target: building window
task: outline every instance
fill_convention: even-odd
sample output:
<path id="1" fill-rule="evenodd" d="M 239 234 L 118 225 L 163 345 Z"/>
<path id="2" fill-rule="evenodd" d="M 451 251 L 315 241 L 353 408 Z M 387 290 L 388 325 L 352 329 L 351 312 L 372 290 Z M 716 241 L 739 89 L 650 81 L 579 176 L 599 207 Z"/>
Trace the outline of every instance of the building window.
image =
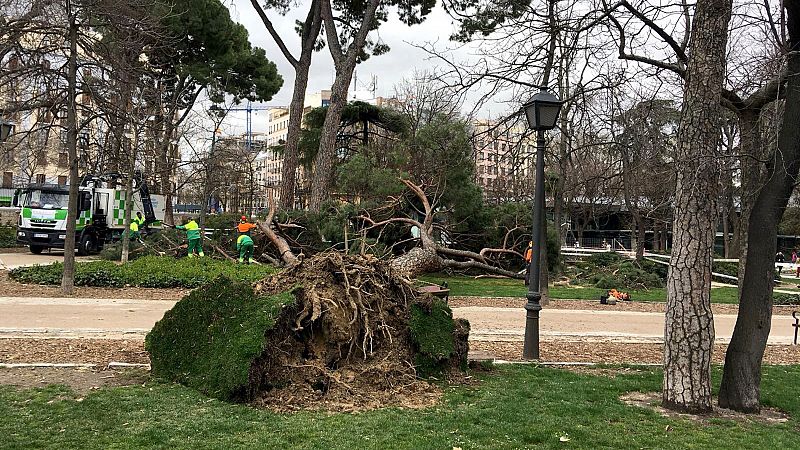
<path id="1" fill-rule="evenodd" d="M 67 176 L 65 176 L 61 175 L 63 176 L 58 176 L 58 184 L 61 185 L 67 185 Z"/>
<path id="2" fill-rule="evenodd" d="M 41 183 L 39 184 L 45 183 L 45 174 L 36 174 L 35 178 L 36 182 L 37 183 Z"/>
<path id="3" fill-rule="evenodd" d="M 39 149 L 36 154 L 37 158 L 37 164 L 40 165 L 47 165 L 48 163 L 47 158 L 47 154 L 46 150 Z"/>
<path id="4" fill-rule="evenodd" d="M 58 163 L 59 167 L 67 167 L 68 165 L 68 153 L 64 152 L 60 152 L 58 158 Z"/>
<path id="5" fill-rule="evenodd" d="M 3 174 L 2 183 L 2 187 L 5 188 L 11 188 L 13 184 L 13 173 L 11 172 L 4 172 Z"/>

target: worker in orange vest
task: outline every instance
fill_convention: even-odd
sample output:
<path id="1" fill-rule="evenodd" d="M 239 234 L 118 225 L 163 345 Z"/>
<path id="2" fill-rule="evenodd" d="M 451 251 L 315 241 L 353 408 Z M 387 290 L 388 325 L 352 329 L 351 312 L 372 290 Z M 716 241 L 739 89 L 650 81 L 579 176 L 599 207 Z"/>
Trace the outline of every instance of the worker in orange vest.
<path id="1" fill-rule="evenodd" d="M 533 242 L 529 240 L 529 243 L 524 253 L 524 258 L 527 266 L 526 269 L 525 281 L 525 285 L 529 284 L 530 271 L 530 267 L 532 258 L 533 250 Z"/>
<path id="2" fill-rule="evenodd" d="M 241 218 L 240 223 L 235 227 L 240 235 L 244 234 L 249 236 L 252 229 L 258 226 L 247 221 L 247 217 L 243 215 Z"/>

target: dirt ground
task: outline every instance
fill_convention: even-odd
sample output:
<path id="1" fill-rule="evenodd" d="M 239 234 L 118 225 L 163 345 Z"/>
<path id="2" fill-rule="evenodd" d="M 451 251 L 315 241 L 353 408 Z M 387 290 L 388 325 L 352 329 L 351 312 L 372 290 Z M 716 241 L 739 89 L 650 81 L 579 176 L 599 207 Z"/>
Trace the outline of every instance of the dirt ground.
<path id="1" fill-rule="evenodd" d="M 708 424 L 711 419 L 721 419 L 732 420 L 737 422 L 771 424 L 786 423 L 789 419 L 789 415 L 779 410 L 767 407 L 762 407 L 760 413 L 756 414 L 747 414 L 719 407 L 715 405 L 712 412 L 707 414 L 694 414 L 680 413 L 666 409 L 660 406 L 661 402 L 661 392 L 655 392 L 643 393 L 641 392 L 630 392 L 620 397 L 620 400 L 629 405 L 649 409 L 658 413 L 664 417 L 689 419 L 695 421 Z"/>
<path id="2" fill-rule="evenodd" d="M 114 299 L 118 298 L 160 300 L 179 300 L 190 291 L 185 289 L 163 289 L 130 287 L 118 288 L 76 287 L 73 297 L 78 298 L 91 298 Z M 54 298 L 67 297 L 58 286 L 54 286 L 19 283 L 10 279 L 6 270 L 0 270 L 0 296 L 13 297 L 37 297 Z"/>
<path id="3" fill-rule="evenodd" d="M 593 342 L 588 340 L 584 342 L 541 342 L 540 347 L 541 360 L 545 362 L 587 362 L 617 364 L 660 364 L 663 359 L 663 344 L 651 343 L 633 343 Z M 496 359 L 512 361 L 521 361 L 523 342 L 470 342 L 470 352 L 480 352 L 490 355 L 494 355 Z M 770 345 L 766 350 L 763 364 L 800 364 L 800 346 Z M 727 345 L 718 344 L 714 346 L 713 363 L 723 364 Z"/>
<path id="4" fill-rule="evenodd" d="M 140 340 L 82 339 L 26 339 L 8 338 L 0 340 L 0 363 L 92 363 L 103 369 L 110 362 L 139 363 L 149 363 L 149 357 L 144 348 L 144 342 Z"/>
<path id="5" fill-rule="evenodd" d="M 108 387 L 136 385 L 141 385 L 150 379 L 150 375 L 147 370 L 139 368 L 128 368 L 117 370 L 99 370 L 87 368 L 0 368 L 0 385 L 9 385 L 24 388 L 36 388 L 55 384 L 68 386 L 78 394 L 85 394 L 93 390 Z"/>
<path id="6" fill-rule="evenodd" d="M 603 305 L 593 300 L 560 300 L 550 300 L 544 308 L 551 309 L 590 310 L 644 312 L 665 312 L 665 303 L 659 302 L 620 302 L 615 305 Z M 484 307 L 523 308 L 526 300 L 522 298 L 460 297 L 451 297 L 448 304 L 452 307 L 480 306 Z M 738 305 L 732 304 L 712 304 L 712 309 L 715 314 L 738 314 Z M 792 311 L 800 309 L 798 306 L 774 306 L 773 315 L 788 315 Z"/>

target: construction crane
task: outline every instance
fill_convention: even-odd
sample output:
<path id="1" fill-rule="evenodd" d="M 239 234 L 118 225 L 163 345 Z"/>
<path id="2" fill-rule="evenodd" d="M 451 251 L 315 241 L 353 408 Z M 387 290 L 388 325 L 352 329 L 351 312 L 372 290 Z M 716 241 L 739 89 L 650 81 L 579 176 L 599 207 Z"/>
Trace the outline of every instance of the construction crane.
<path id="1" fill-rule="evenodd" d="M 257 111 L 268 110 L 278 108 L 285 108 L 287 107 L 282 105 L 278 106 L 271 106 L 267 105 L 263 106 L 252 106 L 252 102 L 248 101 L 246 107 L 238 108 L 232 107 L 227 110 L 232 111 L 246 111 L 246 147 L 248 151 L 252 151 L 252 111 Z"/>

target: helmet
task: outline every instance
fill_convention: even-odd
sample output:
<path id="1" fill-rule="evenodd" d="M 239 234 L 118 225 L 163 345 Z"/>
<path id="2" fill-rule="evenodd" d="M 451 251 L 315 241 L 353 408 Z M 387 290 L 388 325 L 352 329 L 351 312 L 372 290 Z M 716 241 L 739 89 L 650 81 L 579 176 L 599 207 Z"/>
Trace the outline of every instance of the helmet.
<path id="1" fill-rule="evenodd" d="M 241 215 L 241 222 L 245 222 L 247 221 L 247 217 L 243 215 L 242 217 Z"/>

